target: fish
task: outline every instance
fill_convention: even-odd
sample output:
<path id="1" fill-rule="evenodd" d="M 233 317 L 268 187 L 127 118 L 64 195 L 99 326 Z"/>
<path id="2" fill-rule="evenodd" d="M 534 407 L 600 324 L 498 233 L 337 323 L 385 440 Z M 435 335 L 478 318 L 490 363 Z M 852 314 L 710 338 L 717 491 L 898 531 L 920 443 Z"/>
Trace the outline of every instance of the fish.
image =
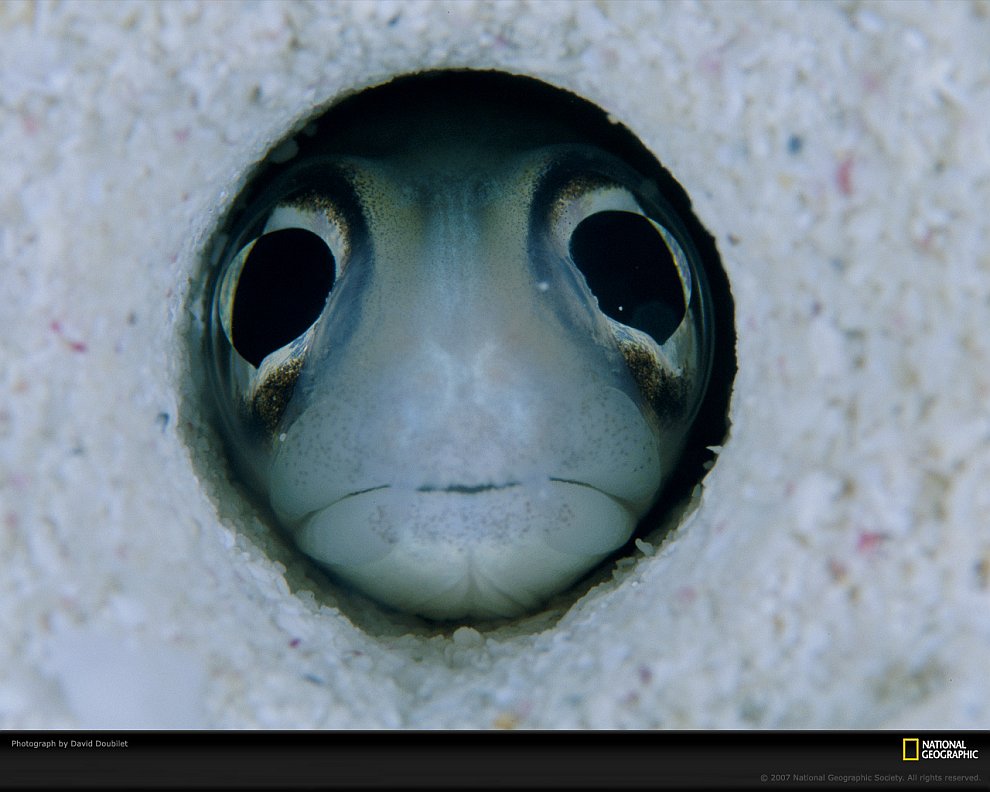
<path id="1" fill-rule="evenodd" d="M 568 113 L 484 90 L 467 78 L 371 88 L 309 126 L 305 145 L 286 148 L 230 215 L 209 301 L 208 356 L 220 430 L 236 468 L 303 552 L 336 579 L 387 607 L 436 620 L 512 618 L 536 611 L 626 544 L 678 465 L 710 379 L 714 342 L 711 296 L 695 245 L 656 177 Z"/>

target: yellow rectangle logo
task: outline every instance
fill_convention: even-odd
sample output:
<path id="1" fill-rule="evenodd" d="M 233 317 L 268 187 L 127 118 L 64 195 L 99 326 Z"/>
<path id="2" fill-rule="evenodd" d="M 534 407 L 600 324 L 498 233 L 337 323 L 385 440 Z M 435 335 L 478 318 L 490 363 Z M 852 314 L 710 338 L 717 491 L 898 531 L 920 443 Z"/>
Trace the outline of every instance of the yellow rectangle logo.
<path id="1" fill-rule="evenodd" d="M 920 749 L 919 738 L 903 738 L 902 747 L 902 761 L 919 761 Z"/>

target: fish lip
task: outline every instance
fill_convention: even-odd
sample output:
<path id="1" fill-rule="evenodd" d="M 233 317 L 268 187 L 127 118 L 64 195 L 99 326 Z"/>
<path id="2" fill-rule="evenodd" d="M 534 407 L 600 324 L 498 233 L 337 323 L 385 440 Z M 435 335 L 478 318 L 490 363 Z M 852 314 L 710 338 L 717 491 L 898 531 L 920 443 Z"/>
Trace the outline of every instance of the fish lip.
<path id="1" fill-rule="evenodd" d="M 503 483 L 488 483 L 477 485 L 452 484 L 443 486 L 422 485 L 412 490 L 418 493 L 436 493 L 465 494 L 469 495 L 492 491 L 499 491 L 521 486 L 524 482 L 516 481 L 510 481 Z M 358 496 L 375 491 L 391 489 L 394 485 L 384 484 L 365 488 L 348 493 L 332 501 L 318 510 L 326 509 L 350 498 Z M 552 481 L 557 479 L 548 479 Z"/>
<path id="2" fill-rule="evenodd" d="M 415 490 L 418 492 L 438 492 L 462 494 L 475 494 L 483 492 L 502 490 L 520 486 L 522 482 L 516 481 L 510 481 L 508 482 L 499 484 L 495 483 L 489 483 L 478 485 L 467 485 L 453 484 L 442 487 L 438 487 L 427 485 L 420 486 Z"/>
<path id="3" fill-rule="evenodd" d="M 476 485 L 456 484 L 451 484 L 443 486 L 423 485 L 416 487 L 414 491 L 420 493 L 438 493 L 471 495 L 504 490 L 525 486 L 528 482 L 513 480 L 500 483 L 488 483 Z M 347 499 L 375 491 L 389 489 L 394 486 L 390 484 L 383 484 L 350 492 L 321 507 L 321 511 Z M 621 500 L 614 495 L 589 483 L 577 480 L 549 476 L 545 481 L 550 482 L 562 483 L 589 488 L 616 500 Z"/>

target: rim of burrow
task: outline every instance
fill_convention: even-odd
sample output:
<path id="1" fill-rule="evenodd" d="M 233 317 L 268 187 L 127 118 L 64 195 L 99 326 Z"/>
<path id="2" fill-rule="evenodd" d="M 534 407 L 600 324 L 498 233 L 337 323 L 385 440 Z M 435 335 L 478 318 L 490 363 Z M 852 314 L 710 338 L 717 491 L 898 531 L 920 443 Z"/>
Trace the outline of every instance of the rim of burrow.
<path id="1" fill-rule="evenodd" d="M 285 567 L 285 579 L 293 596 L 324 606 L 337 608 L 344 617 L 374 638 L 410 633 L 423 636 L 448 635 L 465 624 L 486 633 L 536 633 L 553 626 L 594 587 L 620 586 L 627 570 L 659 547 L 697 505 L 697 487 L 717 461 L 711 447 L 724 447 L 728 441 L 730 397 L 737 370 L 735 312 L 729 281 L 714 239 L 692 211 L 690 197 L 674 177 L 630 129 L 595 104 L 569 90 L 533 77 L 493 70 L 445 69 L 402 74 L 368 87 L 345 91 L 303 117 L 257 161 L 244 164 L 239 195 L 219 214 L 200 249 L 182 317 L 186 379 L 179 397 L 179 429 L 198 478 L 223 523 L 269 560 Z M 474 94 L 498 96 L 502 101 L 510 93 L 521 106 L 542 111 L 556 120 L 566 119 L 601 140 L 603 146 L 655 181 L 685 227 L 701 258 L 712 300 L 715 340 L 711 378 L 679 465 L 654 507 L 644 516 L 628 542 L 538 612 L 511 619 L 438 622 L 393 611 L 332 580 L 328 574 L 301 553 L 279 527 L 269 506 L 240 482 L 226 454 L 213 401 L 204 372 L 208 362 L 205 321 L 218 268 L 217 253 L 232 218 L 249 199 L 278 176 L 286 145 L 298 147 L 298 156 L 305 155 L 309 142 L 319 139 L 318 127 L 360 114 L 370 101 L 412 101 L 420 91 L 471 90 Z M 644 553 L 638 544 L 644 541 L 654 549 Z"/>

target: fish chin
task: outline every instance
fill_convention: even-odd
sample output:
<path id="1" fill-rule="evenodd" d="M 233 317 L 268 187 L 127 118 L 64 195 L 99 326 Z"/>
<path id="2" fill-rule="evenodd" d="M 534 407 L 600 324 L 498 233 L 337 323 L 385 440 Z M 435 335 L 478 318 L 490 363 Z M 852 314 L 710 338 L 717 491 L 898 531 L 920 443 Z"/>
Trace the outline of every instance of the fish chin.
<path id="1" fill-rule="evenodd" d="M 569 586 L 629 539 L 638 517 L 624 504 L 595 488 L 577 483 L 547 480 L 541 483 L 425 491 L 384 487 L 346 497 L 304 519 L 294 533 L 298 547 L 340 579 L 387 606 L 435 619 L 514 617 L 538 607 L 551 596 Z"/>

